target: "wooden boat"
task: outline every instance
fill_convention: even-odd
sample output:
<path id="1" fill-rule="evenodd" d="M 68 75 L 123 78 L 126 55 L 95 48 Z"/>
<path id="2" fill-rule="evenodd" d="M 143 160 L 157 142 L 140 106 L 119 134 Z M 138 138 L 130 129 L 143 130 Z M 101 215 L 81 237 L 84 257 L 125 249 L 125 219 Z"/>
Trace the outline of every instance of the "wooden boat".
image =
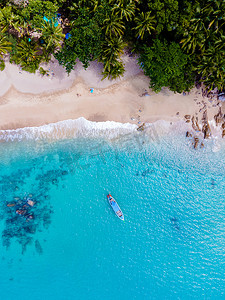
<path id="1" fill-rule="evenodd" d="M 108 193 L 107 197 L 110 204 L 115 213 L 120 219 L 124 221 L 124 216 L 119 206 L 114 198 L 109 194 Z"/>

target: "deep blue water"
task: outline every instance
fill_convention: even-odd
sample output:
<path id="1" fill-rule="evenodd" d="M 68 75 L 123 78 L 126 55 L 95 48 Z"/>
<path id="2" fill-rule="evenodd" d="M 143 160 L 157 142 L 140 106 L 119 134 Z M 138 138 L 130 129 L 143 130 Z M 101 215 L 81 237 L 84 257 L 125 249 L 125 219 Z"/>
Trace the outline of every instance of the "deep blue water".
<path id="1" fill-rule="evenodd" d="M 2 237 L 0 244 L 0 299 L 7 299 L 181 299 L 225 299 L 225 180 L 225 146 L 221 140 L 220 149 L 216 148 L 212 140 L 205 143 L 205 148 L 196 150 L 192 149 L 191 141 L 187 140 L 184 134 L 173 134 L 152 139 L 140 132 L 139 134 L 128 134 L 123 137 L 109 140 L 105 138 L 78 138 L 48 142 L 47 140 L 0 143 L 0 191 L 1 195 L 0 218 L 0 230 Z M 36 203 L 31 209 L 34 219 L 27 222 L 24 217 L 16 215 L 14 207 L 6 207 L 10 203 L 14 203 L 30 194 Z M 124 223 L 117 218 L 108 203 L 106 196 L 110 191 L 123 211 L 125 218 Z"/>

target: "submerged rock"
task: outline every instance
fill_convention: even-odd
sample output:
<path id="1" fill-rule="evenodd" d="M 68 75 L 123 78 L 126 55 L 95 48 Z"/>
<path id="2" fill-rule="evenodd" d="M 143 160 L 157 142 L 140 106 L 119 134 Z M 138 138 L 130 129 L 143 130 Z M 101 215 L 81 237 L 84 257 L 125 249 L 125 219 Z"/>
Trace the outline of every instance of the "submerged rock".
<path id="1" fill-rule="evenodd" d="M 188 130 L 186 133 L 186 137 L 192 137 L 192 135 Z"/>
<path id="2" fill-rule="evenodd" d="M 222 111 L 220 106 L 218 113 L 214 116 L 214 117 L 216 124 L 217 125 L 224 122 L 223 117 Z"/>
<path id="3" fill-rule="evenodd" d="M 222 133 L 222 137 L 224 137 L 225 135 L 225 129 L 223 129 Z"/>
<path id="4" fill-rule="evenodd" d="M 211 180 L 211 184 L 213 189 L 215 186 L 215 181 L 212 177 Z"/>
<path id="5" fill-rule="evenodd" d="M 141 175 L 144 176 L 145 176 L 150 173 L 150 170 L 148 169 L 144 171 L 143 171 Z"/>
<path id="6" fill-rule="evenodd" d="M 28 245 L 30 245 L 31 244 L 33 239 L 31 238 L 33 237 L 26 237 L 21 240 L 22 251 L 22 255 L 26 252 L 27 246 Z"/>
<path id="7" fill-rule="evenodd" d="M 170 220 L 172 225 L 176 230 L 180 230 L 179 224 L 179 220 L 175 217 L 174 217 L 170 218 Z"/>
<path id="8" fill-rule="evenodd" d="M 199 144 L 199 138 L 198 137 L 194 137 L 194 149 L 198 149 L 197 148 Z"/>
<path id="9" fill-rule="evenodd" d="M 196 131 L 200 131 L 200 128 L 198 122 L 198 118 L 196 117 L 195 119 L 194 115 L 191 120 L 192 120 L 192 128 Z"/>
<path id="10" fill-rule="evenodd" d="M 191 119 L 191 115 L 185 115 L 184 118 L 187 119 Z"/>
<path id="11" fill-rule="evenodd" d="M 62 176 L 68 175 L 68 171 L 64 170 L 63 170 L 61 174 L 64 175 Z"/>
<path id="12" fill-rule="evenodd" d="M 42 254 L 43 252 L 43 250 L 39 241 L 37 239 L 35 242 L 35 246 L 37 253 Z"/>
<path id="13" fill-rule="evenodd" d="M 202 131 L 204 135 L 204 139 L 206 139 L 210 137 L 211 135 L 211 129 L 209 125 L 208 121 L 203 125 L 202 130 Z"/>
<path id="14" fill-rule="evenodd" d="M 9 248 L 11 240 L 15 239 L 22 247 L 22 254 L 26 251 L 27 246 L 32 243 L 33 237 L 37 231 L 40 231 L 40 227 L 43 228 L 47 228 L 51 222 L 51 215 L 53 212 L 49 203 L 47 197 L 43 196 L 39 189 L 40 194 L 38 194 L 38 200 L 32 201 L 33 198 L 27 197 L 21 198 L 16 195 L 10 203 L 7 198 L 4 200 L 4 204 L 2 207 L 4 213 L 5 223 L 4 221 L 5 228 L 2 232 L 2 242 L 4 247 Z M 38 240 L 35 243 L 35 248 L 40 255 L 43 251 L 41 246 Z M 55 173 L 53 178 L 52 176 L 50 180 L 55 180 Z M 35 203 L 39 203 L 36 205 L 31 205 Z M 62 173 L 61 169 L 59 173 Z M 30 193 L 29 196 L 33 196 Z"/>

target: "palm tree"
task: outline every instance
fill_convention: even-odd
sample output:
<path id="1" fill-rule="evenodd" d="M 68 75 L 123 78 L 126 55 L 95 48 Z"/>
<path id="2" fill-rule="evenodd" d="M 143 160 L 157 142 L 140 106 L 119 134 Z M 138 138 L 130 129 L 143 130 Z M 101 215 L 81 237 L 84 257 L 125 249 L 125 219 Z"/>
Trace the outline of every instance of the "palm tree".
<path id="1" fill-rule="evenodd" d="M 224 47 L 225 49 L 225 35 L 223 35 L 222 31 L 220 35 L 220 36 L 215 39 L 215 47 L 219 49 L 222 49 L 222 47 L 225 51 Z"/>
<path id="2" fill-rule="evenodd" d="M 6 38 L 6 37 L 1 34 L 0 37 L 0 58 L 3 58 L 3 55 L 10 51 L 12 49 L 11 44 Z"/>
<path id="3" fill-rule="evenodd" d="M 207 34 L 206 26 L 205 25 L 203 15 L 201 15 L 199 16 L 194 18 L 190 20 L 190 25 L 189 25 L 193 32 L 196 32 L 201 31 Z"/>
<path id="4" fill-rule="evenodd" d="M 19 37 L 23 37 L 24 35 L 29 34 L 28 23 L 23 19 L 21 19 L 18 23 L 17 30 L 19 34 Z"/>
<path id="5" fill-rule="evenodd" d="M 3 71 L 5 67 L 5 64 L 3 58 L 4 54 L 7 54 L 12 48 L 11 44 L 7 39 L 6 37 L 2 35 L 2 32 L 0 35 L 0 70 Z"/>
<path id="6" fill-rule="evenodd" d="M 146 32 L 147 32 L 150 34 L 155 31 L 155 27 L 156 23 L 155 16 L 153 16 L 151 15 L 151 11 L 145 13 L 143 12 L 141 12 L 138 16 L 134 18 L 134 22 L 135 21 L 137 26 L 133 29 L 137 31 L 136 36 L 141 37 L 139 38 L 143 39 Z"/>
<path id="7" fill-rule="evenodd" d="M 115 36 L 119 36 L 123 35 L 123 34 L 125 27 L 123 22 L 119 16 L 115 15 L 113 13 L 109 15 L 108 15 L 104 21 L 103 29 L 105 29 L 105 32 L 111 39 L 113 35 Z"/>
<path id="8" fill-rule="evenodd" d="M 102 48 L 99 61 L 103 63 L 104 64 L 104 68 L 102 73 L 103 75 L 103 79 L 107 77 L 111 79 L 114 79 L 118 77 L 123 75 L 124 71 L 124 67 L 122 62 L 119 59 L 121 54 L 123 54 L 124 46 L 125 48 L 126 44 L 122 39 L 121 37 L 115 37 L 111 39 L 106 39 L 102 46 Z"/>
<path id="9" fill-rule="evenodd" d="M 189 30 L 191 31 L 186 31 L 184 34 L 184 38 L 179 42 L 182 44 L 182 48 L 184 48 L 187 52 L 188 53 L 192 53 L 192 54 L 196 51 L 194 50 L 199 50 L 203 52 L 205 51 L 206 38 L 205 34 L 201 31 Z"/>
<path id="10" fill-rule="evenodd" d="M 102 52 L 102 56 L 107 58 L 109 60 L 110 57 L 119 58 L 120 55 L 123 54 L 123 51 L 125 47 L 127 44 L 123 41 L 121 37 L 118 38 L 108 39 L 107 38 L 103 44 L 101 54 Z"/>
<path id="11" fill-rule="evenodd" d="M 1 0 L 0 4 L 0 8 L 4 8 L 7 4 L 8 0 Z"/>
<path id="12" fill-rule="evenodd" d="M 203 12 L 209 22 L 208 29 L 210 29 L 213 25 L 214 27 L 214 31 L 219 31 L 221 27 L 225 24 L 225 2 L 220 0 L 208 0 L 208 4 L 203 8 Z"/>
<path id="13" fill-rule="evenodd" d="M 110 62 L 106 61 L 104 62 L 104 66 L 102 74 L 103 76 L 102 80 L 106 78 L 107 76 L 110 79 L 115 79 L 123 75 L 125 70 L 124 67 L 123 63 L 119 60 L 115 59 L 109 63 Z"/>
<path id="14" fill-rule="evenodd" d="M 205 85 L 207 90 L 210 91 L 216 87 L 219 89 L 217 90 L 223 90 L 225 86 L 225 64 L 224 51 L 214 47 L 215 46 L 210 46 L 205 52 L 203 56 L 201 56 L 201 60 L 200 63 L 196 64 L 196 65 L 195 69 L 200 76 L 201 76 L 201 80 L 204 84 Z"/>
<path id="15" fill-rule="evenodd" d="M 21 40 L 17 46 L 17 53 L 11 58 L 16 62 L 14 63 L 20 64 L 23 69 L 29 72 L 33 73 L 38 69 L 41 59 L 40 55 L 38 55 L 38 51 L 40 50 L 37 43 L 33 42 L 32 40 L 30 41 L 25 38 Z"/>
<path id="16" fill-rule="evenodd" d="M 93 13 L 94 12 L 96 12 L 97 8 L 101 6 L 102 7 L 104 6 L 100 5 L 100 0 L 92 0 Z"/>
<path id="17" fill-rule="evenodd" d="M 186 50 L 187 53 L 194 53 L 197 48 L 197 50 L 201 49 L 200 50 L 205 46 L 205 39 L 207 31 L 206 30 L 205 25 L 203 21 L 201 10 L 201 8 L 197 7 L 196 9 L 196 13 L 195 17 L 190 20 L 190 23 L 187 30 L 183 32 L 183 39 L 179 42 L 182 44 L 182 48 Z"/>
<path id="18" fill-rule="evenodd" d="M 117 61 L 120 57 L 120 56 L 123 52 L 123 50 L 126 45 L 126 42 L 125 44 L 120 36 L 119 38 L 107 39 L 104 42 L 102 46 L 100 57 L 99 61 L 103 63 L 105 68 L 105 69 L 110 70 L 111 66 L 115 65 L 115 61 Z"/>
<path id="19" fill-rule="evenodd" d="M 55 26 L 55 25 L 54 21 L 49 21 L 51 22 L 44 21 L 44 23 L 42 27 L 38 29 L 42 31 L 42 37 L 45 42 L 45 46 L 46 50 L 52 49 L 61 48 L 62 43 L 63 39 L 66 36 L 62 33 L 62 29 L 60 25 Z"/>
<path id="20" fill-rule="evenodd" d="M 121 19 L 124 18 L 127 20 L 125 21 L 131 21 L 135 13 L 136 6 L 133 0 L 118 0 L 116 4 L 114 6 L 112 10 L 115 14 L 120 16 Z"/>
<path id="21" fill-rule="evenodd" d="M 33 40 L 29 41 L 28 39 L 25 38 L 21 40 L 17 46 L 18 54 L 21 60 L 26 61 L 31 61 L 36 58 L 37 53 L 39 50 L 38 44 L 32 41 Z"/>
<path id="22" fill-rule="evenodd" d="M 18 29 L 18 25 L 19 17 L 12 12 L 12 8 L 11 6 L 7 6 L 2 9 L 0 9 L 0 26 L 3 30 L 6 29 L 6 30 L 14 28 L 16 30 Z"/>
<path id="23" fill-rule="evenodd" d="M 79 8 L 85 7 L 87 10 L 95 12 L 100 5 L 101 0 L 80 0 L 75 3 L 74 1 L 69 8 L 70 12 L 70 19 L 71 17 L 71 16 L 77 18 L 79 14 Z"/>

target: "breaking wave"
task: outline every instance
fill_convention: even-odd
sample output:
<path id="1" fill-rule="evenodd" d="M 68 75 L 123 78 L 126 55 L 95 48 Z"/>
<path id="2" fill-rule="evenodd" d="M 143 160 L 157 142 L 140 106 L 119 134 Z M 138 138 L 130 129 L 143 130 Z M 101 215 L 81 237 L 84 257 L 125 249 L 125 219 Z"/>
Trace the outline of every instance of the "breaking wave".
<path id="1" fill-rule="evenodd" d="M 128 123 L 124 124 L 112 121 L 100 122 L 95 122 L 89 121 L 82 117 L 74 120 L 67 120 L 49 124 L 37 127 L 28 127 L 20 128 L 13 130 L 0 130 L 0 141 L 11 141 L 34 140 L 47 139 L 56 140 L 69 138 L 82 137 L 106 137 L 110 139 L 115 138 L 119 136 L 129 134 L 137 130 L 137 125 Z"/>
<path id="2" fill-rule="evenodd" d="M 74 120 L 70 119 L 37 127 L 26 127 L 13 130 L 0 130 L 0 141 L 3 142 L 31 140 L 55 140 L 75 138 L 83 137 L 88 138 L 99 138 L 113 139 L 132 134 L 140 134 L 141 132 L 137 130 L 139 125 L 128 123 L 121 123 L 112 121 L 98 122 L 89 121 L 82 117 Z M 155 141 L 159 139 L 163 136 L 185 136 L 186 131 L 192 131 L 191 126 L 183 121 L 171 122 L 159 120 L 153 123 L 147 123 L 145 124 L 143 133 L 145 137 Z M 220 140 L 221 133 L 218 128 L 216 131 L 214 125 L 210 124 L 213 129 L 213 136 L 215 138 L 213 151 L 217 151 L 220 147 Z"/>

